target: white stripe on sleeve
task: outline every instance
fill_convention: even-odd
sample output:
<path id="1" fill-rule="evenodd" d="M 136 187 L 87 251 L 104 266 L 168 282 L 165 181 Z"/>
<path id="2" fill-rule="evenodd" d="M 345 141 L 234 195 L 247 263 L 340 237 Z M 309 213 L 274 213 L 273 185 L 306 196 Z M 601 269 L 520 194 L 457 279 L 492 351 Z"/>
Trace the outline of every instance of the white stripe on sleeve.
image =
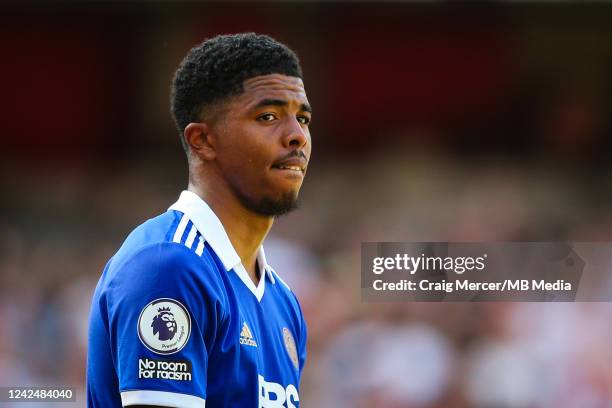
<path id="1" fill-rule="evenodd" d="M 205 408 L 205 399 L 191 395 L 170 392 L 146 390 L 134 390 L 121 392 L 121 400 L 124 407 L 132 405 L 149 405 L 168 406 L 186 408 Z"/>
<path id="2" fill-rule="evenodd" d="M 201 237 L 200 235 L 199 240 L 197 247 L 195 251 L 198 256 L 201 256 L 203 252 L 204 248 L 204 240 L 202 236 Z"/>
<path id="3" fill-rule="evenodd" d="M 192 226 L 187 237 L 185 244 L 186 247 L 191 248 L 192 245 L 196 236 L 197 230 L 195 226 L 195 225 L 192 224 Z"/>
<path id="4" fill-rule="evenodd" d="M 173 242 L 178 243 L 180 243 L 182 237 L 184 233 L 186 226 L 189 221 L 188 217 L 184 215 L 183 216 L 178 225 L 175 233 L 173 238 Z"/>

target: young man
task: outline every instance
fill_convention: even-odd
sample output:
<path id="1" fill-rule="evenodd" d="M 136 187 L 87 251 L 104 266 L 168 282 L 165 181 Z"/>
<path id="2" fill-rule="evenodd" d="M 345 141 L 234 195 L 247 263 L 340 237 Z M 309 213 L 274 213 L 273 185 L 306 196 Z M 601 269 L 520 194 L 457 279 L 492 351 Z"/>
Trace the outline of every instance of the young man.
<path id="1" fill-rule="evenodd" d="M 269 37 L 250 33 L 215 37 L 190 50 L 175 74 L 172 90 L 172 111 L 188 158 L 189 186 L 167 212 L 136 227 L 106 266 L 94 294 L 90 320 L 87 378 L 88 407 L 150 406 L 181 407 L 299 407 L 298 385 L 305 359 L 306 326 L 296 297 L 267 262 L 262 245 L 275 217 L 294 209 L 311 152 L 309 127 L 311 112 L 304 88 L 299 60 L 291 50 Z"/>

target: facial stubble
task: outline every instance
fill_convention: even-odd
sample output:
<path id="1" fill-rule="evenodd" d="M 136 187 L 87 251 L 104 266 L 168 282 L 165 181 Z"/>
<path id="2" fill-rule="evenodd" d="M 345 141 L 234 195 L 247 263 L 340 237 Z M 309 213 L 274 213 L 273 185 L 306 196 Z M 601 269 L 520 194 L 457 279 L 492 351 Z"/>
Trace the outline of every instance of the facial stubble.
<path id="1" fill-rule="evenodd" d="M 289 213 L 299 207 L 297 192 L 289 191 L 284 193 L 277 199 L 272 199 L 269 197 L 263 197 L 258 200 L 254 199 L 243 193 L 237 188 L 233 188 L 236 196 L 244 207 L 257 214 L 265 216 L 278 217 Z"/>

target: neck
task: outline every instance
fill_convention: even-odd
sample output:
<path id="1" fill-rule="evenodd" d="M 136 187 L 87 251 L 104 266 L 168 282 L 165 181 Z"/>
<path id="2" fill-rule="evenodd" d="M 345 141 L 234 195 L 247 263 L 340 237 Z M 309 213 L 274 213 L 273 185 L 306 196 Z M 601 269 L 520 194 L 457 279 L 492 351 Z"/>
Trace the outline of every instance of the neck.
<path id="1" fill-rule="evenodd" d="M 197 183 L 190 178 L 188 190 L 193 192 L 203 199 L 211 208 L 215 214 L 220 220 L 232 244 L 253 282 L 258 283 L 259 277 L 256 272 L 256 260 L 258 251 L 271 227 L 273 222 L 273 217 L 260 215 L 249 210 L 242 205 L 227 185 L 218 186 L 211 183 Z"/>

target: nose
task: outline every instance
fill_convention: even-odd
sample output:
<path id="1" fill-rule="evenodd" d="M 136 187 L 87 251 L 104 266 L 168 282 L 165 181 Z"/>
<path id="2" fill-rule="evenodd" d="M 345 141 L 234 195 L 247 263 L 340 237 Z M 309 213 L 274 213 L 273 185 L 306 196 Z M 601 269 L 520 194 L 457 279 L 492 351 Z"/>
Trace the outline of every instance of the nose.
<path id="1" fill-rule="evenodd" d="M 296 118 L 292 118 L 294 119 L 288 121 L 287 129 L 283 137 L 283 146 L 287 148 L 291 148 L 289 147 L 300 149 L 304 147 L 308 142 L 308 132 L 307 128 L 302 125 Z"/>

